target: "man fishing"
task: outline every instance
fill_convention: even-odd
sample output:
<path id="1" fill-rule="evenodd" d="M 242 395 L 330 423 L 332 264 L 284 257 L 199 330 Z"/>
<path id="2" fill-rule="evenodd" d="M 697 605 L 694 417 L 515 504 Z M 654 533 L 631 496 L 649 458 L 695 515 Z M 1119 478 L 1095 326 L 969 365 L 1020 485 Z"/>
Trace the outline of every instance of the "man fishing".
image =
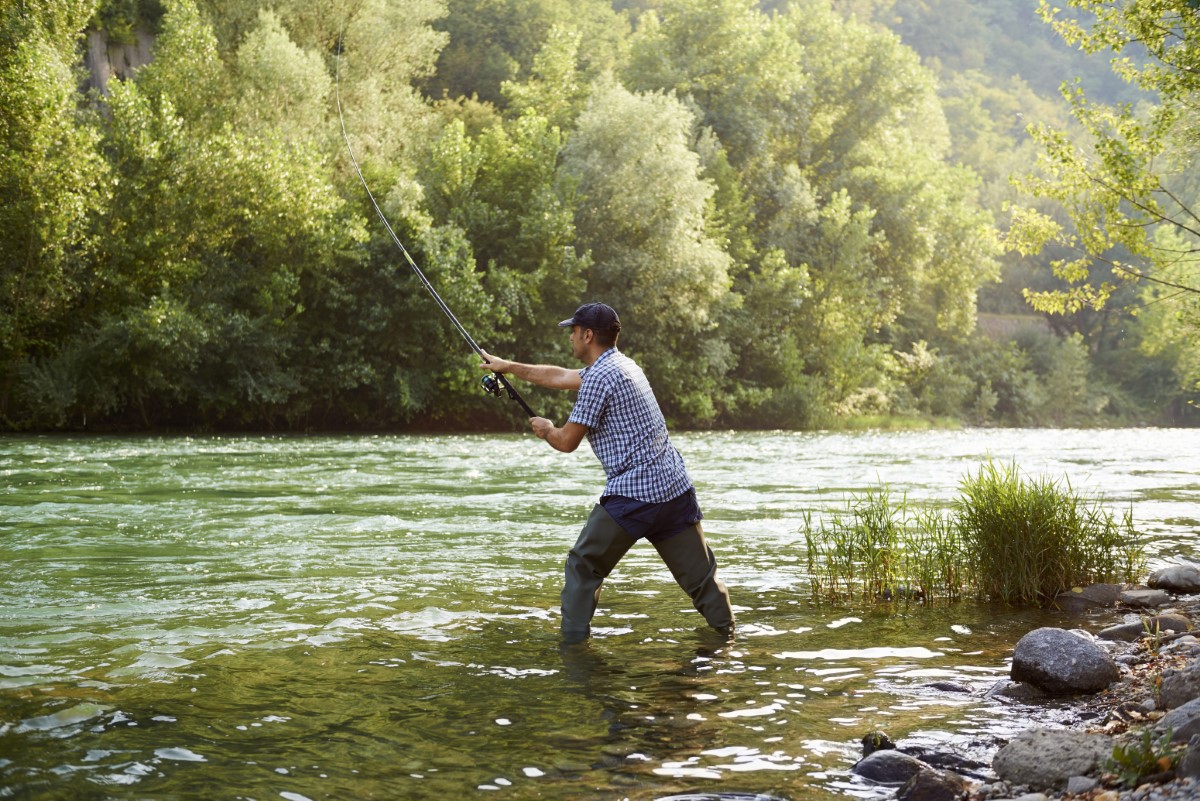
<path id="1" fill-rule="evenodd" d="M 500 359 L 480 351 L 485 361 L 480 367 L 498 374 L 509 374 L 547 388 L 578 391 L 576 404 L 562 428 L 545 418 L 531 417 L 533 433 L 561 452 L 574 452 L 585 436 L 605 470 L 607 483 L 566 560 L 561 626 L 564 642 L 573 643 L 587 640 L 603 581 L 638 538 L 648 539 L 709 625 L 726 638 L 733 636 L 734 620 L 727 589 L 716 576 L 717 563 L 699 525 L 703 516 L 681 455 L 670 442 L 665 420 L 642 368 L 616 348 L 621 326 L 616 311 L 604 303 L 586 303 L 558 326 L 569 328 L 573 356 L 586 365 L 579 370 L 549 365 L 531 365 Z"/>

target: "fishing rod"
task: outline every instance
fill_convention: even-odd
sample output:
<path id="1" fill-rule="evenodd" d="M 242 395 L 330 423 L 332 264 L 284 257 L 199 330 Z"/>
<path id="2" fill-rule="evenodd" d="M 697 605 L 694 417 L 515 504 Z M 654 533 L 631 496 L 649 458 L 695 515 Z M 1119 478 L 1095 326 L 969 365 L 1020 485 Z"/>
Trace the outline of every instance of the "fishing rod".
<path id="1" fill-rule="evenodd" d="M 341 132 L 353 167 L 377 215 L 393 241 L 402 253 L 411 269 L 472 350 L 486 363 L 490 363 L 482 349 L 457 318 L 416 263 L 393 229 L 377 202 L 367 183 L 354 154 L 345 126 L 340 95 L 340 59 L 342 51 L 342 38 L 339 37 L 335 71 L 335 96 Z M 503 392 L 518 403 L 530 418 L 537 416 L 521 395 L 501 373 L 492 372 L 484 375 L 481 382 L 485 392 L 500 397 Z"/>

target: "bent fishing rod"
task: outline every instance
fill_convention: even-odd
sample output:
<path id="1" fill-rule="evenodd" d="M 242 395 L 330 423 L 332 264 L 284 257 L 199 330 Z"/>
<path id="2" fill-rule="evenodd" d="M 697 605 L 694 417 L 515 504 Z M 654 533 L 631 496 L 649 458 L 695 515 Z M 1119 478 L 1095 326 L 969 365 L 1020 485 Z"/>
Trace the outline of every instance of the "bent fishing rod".
<path id="1" fill-rule="evenodd" d="M 417 277 L 472 350 L 486 363 L 490 363 L 482 349 L 457 318 L 416 263 L 393 229 L 377 202 L 367 183 L 354 154 L 345 126 L 340 95 L 340 60 L 343 44 L 339 37 L 335 71 L 335 95 L 339 121 L 343 138 L 353 167 L 379 219 Z M 521 395 L 501 373 L 492 372 L 484 375 L 481 382 L 485 392 L 500 397 L 503 391 L 520 405 L 530 419 L 537 416 Z"/>

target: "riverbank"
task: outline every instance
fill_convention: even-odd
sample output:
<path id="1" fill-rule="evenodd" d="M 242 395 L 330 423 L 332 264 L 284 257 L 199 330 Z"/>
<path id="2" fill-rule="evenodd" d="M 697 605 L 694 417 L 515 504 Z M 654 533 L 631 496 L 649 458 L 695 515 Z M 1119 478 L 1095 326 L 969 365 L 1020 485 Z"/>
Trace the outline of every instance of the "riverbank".
<path id="1" fill-rule="evenodd" d="M 1200 741 L 1189 746 L 1189 733 L 1200 728 L 1200 642 L 1196 623 L 1200 620 L 1200 591 L 1169 595 L 1143 587 L 1105 587 L 1096 593 L 1065 594 L 1065 604 L 1078 603 L 1077 611 L 1102 607 L 1106 596 L 1113 598 L 1112 608 L 1125 611 L 1125 623 L 1091 632 L 1087 627 L 1071 629 L 1082 641 L 1103 649 L 1120 672 L 1119 678 L 1098 692 L 1077 694 L 1064 701 L 1062 696 L 1027 683 L 1005 682 L 993 691 L 1032 706 L 1051 703 L 1063 710 L 1060 729 L 1030 728 L 1001 748 L 993 762 L 995 778 L 957 782 L 953 775 L 942 774 L 940 783 L 907 782 L 895 795 L 901 801 L 936 801 L 963 798 L 974 801 L 1189 801 L 1200 798 Z M 1191 582 L 1200 590 L 1200 572 L 1188 567 Z M 1008 748 L 1027 751 L 1023 756 L 1005 759 Z M 1155 575 L 1148 585 L 1162 587 Z"/>
<path id="2" fill-rule="evenodd" d="M 998 682 L 985 693 L 989 698 L 1011 706 L 1018 717 L 1040 721 L 1000 742 L 988 765 L 956 753 L 926 752 L 895 745 L 884 731 L 871 732 L 863 738 L 864 756 L 851 771 L 871 783 L 898 786 L 895 801 L 1182 801 L 1200 798 L 1200 634 L 1200 567 L 1185 565 L 1155 571 L 1144 585 L 1097 585 L 1061 593 L 1053 605 L 1064 613 L 1062 624 L 1031 629 L 1015 644 L 1009 678 Z"/>

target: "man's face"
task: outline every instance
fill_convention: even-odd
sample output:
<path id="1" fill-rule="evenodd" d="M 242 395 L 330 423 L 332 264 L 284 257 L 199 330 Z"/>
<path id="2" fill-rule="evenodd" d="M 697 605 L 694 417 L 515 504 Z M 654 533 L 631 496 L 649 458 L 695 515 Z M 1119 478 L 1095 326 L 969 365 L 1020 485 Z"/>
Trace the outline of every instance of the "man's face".
<path id="1" fill-rule="evenodd" d="M 576 359 L 583 360 L 586 346 L 586 330 L 578 325 L 571 326 L 570 340 L 572 348 L 572 354 Z"/>

